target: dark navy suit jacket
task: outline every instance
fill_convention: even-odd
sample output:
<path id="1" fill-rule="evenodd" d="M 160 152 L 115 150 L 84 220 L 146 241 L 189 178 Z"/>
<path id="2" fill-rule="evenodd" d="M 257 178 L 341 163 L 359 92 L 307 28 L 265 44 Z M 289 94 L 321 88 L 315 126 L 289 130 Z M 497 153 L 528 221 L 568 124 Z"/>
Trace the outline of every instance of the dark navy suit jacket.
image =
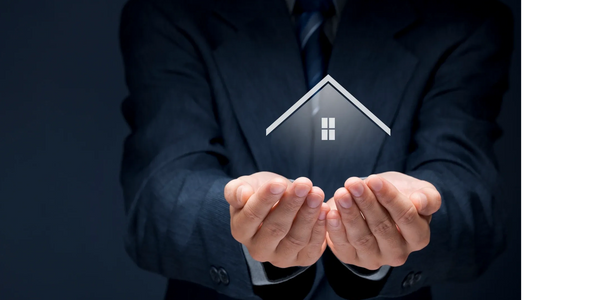
<path id="1" fill-rule="evenodd" d="M 512 21 L 509 9 L 495 1 L 349 0 L 342 13 L 327 72 L 392 129 L 392 136 L 383 135 L 358 150 L 349 149 L 329 161 L 311 162 L 302 159 L 305 150 L 295 147 L 278 149 L 265 142 L 265 129 L 307 91 L 300 52 L 284 0 L 217 0 L 132 0 L 124 8 L 120 34 L 129 94 L 121 108 L 132 131 L 125 143 L 121 178 L 124 191 L 128 221 L 125 249 L 140 267 L 163 275 L 171 279 L 167 297 L 186 299 L 198 295 L 206 297 L 257 298 L 240 244 L 230 234 L 229 206 L 223 197 L 223 187 L 232 178 L 265 170 L 291 178 L 307 176 L 329 196 L 351 176 L 362 176 L 387 171 L 398 171 L 432 183 L 442 194 L 442 205 L 431 222 L 431 242 L 425 249 L 411 254 L 404 266 L 393 268 L 385 279 L 375 284 L 353 278 L 344 281 L 338 280 L 349 275 L 335 265 L 329 252 L 317 263 L 305 290 L 312 299 L 325 299 L 331 290 L 345 297 L 400 297 L 437 283 L 470 279 L 480 275 L 503 248 L 502 215 L 498 206 L 498 174 L 492 146 L 500 134 L 496 119 L 507 84 L 507 74 L 512 46 Z M 211 277 L 212 267 L 226 272 L 227 281 L 218 281 Z M 282 300 L 292 296 L 292 287 L 287 294 L 275 295 Z M 405 280 L 418 272 L 420 280 Z"/>

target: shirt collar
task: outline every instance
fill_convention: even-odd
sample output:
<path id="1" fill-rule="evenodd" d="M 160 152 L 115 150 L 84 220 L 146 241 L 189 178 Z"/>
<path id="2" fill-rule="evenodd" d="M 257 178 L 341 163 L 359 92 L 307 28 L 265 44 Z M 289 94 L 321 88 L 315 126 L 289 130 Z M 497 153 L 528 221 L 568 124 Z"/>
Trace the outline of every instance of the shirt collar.
<path id="1" fill-rule="evenodd" d="M 332 0 L 333 3 L 335 7 L 337 17 L 338 16 L 339 16 L 346 2 L 346 0 Z M 292 14 L 296 0 L 285 0 L 288 8 L 289 13 Z"/>

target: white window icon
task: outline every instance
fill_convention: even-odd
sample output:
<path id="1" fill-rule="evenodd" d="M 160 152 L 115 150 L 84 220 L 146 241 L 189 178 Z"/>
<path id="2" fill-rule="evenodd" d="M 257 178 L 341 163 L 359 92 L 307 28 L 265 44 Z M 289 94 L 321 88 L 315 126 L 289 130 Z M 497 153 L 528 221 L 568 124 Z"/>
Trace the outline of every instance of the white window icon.
<path id="1" fill-rule="evenodd" d="M 335 140 L 335 118 L 322 118 L 321 125 L 322 130 L 321 131 L 322 135 L 321 136 L 321 140 Z"/>

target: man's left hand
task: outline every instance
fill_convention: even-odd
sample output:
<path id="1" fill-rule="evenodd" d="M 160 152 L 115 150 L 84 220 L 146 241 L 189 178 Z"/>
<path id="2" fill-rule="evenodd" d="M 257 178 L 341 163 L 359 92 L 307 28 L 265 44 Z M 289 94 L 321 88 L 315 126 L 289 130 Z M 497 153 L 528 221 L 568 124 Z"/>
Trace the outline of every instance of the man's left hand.
<path id="1" fill-rule="evenodd" d="M 394 267 L 403 265 L 411 252 L 420 250 L 429 244 L 430 232 L 429 224 L 432 216 L 441 206 L 441 195 L 431 183 L 397 172 L 387 172 L 370 176 L 364 180 L 354 177 L 347 180 L 344 187 L 337 190 L 334 196 L 328 203 L 331 208 L 327 216 L 327 242 L 330 248 L 340 261 L 374 271 L 384 265 L 389 265 Z"/>

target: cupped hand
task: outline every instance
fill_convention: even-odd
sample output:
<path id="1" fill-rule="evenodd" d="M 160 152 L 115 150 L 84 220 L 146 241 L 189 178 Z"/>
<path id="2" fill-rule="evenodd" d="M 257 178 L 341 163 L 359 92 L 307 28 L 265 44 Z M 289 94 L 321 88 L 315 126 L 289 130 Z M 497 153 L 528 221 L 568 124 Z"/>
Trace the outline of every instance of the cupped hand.
<path id="1" fill-rule="evenodd" d="M 430 232 L 429 224 L 431 217 L 441 206 L 441 196 L 432 184 L 398 172 L 387 172 L 376 175 L 372 175 L 364 180 L 354 177 L 347 180 L 344 187 L 337 190 L 334 196 L 328 203 L 331 209 L 327 216 L 327 242 L 332 251 L 342 262 L 373 270 L 377 269 L 384 265 L 397 266 L 403 265 L 411 252 L 420 250 L 429 244 Z"/>
<path id="2" fill-rule="evenodd" d="M 310 266 L 318 260 L 326 248 L 325 235 L 325 219 L 330 207 L 324 203 L 324 193 L 320 188 L 314 187 L 308 178 L 300 177 L 293 182 L 280 175 L 269 172 L 259 172 L 232 180 L 225 186 L 224 192 L 225 198 L 230 205 L 231 233 L 234 238 L 247 247 L 249 253 L 256 260 L 262 262 L 269 262 L 277 267 L 283 268 L 295 266 Z"/>

